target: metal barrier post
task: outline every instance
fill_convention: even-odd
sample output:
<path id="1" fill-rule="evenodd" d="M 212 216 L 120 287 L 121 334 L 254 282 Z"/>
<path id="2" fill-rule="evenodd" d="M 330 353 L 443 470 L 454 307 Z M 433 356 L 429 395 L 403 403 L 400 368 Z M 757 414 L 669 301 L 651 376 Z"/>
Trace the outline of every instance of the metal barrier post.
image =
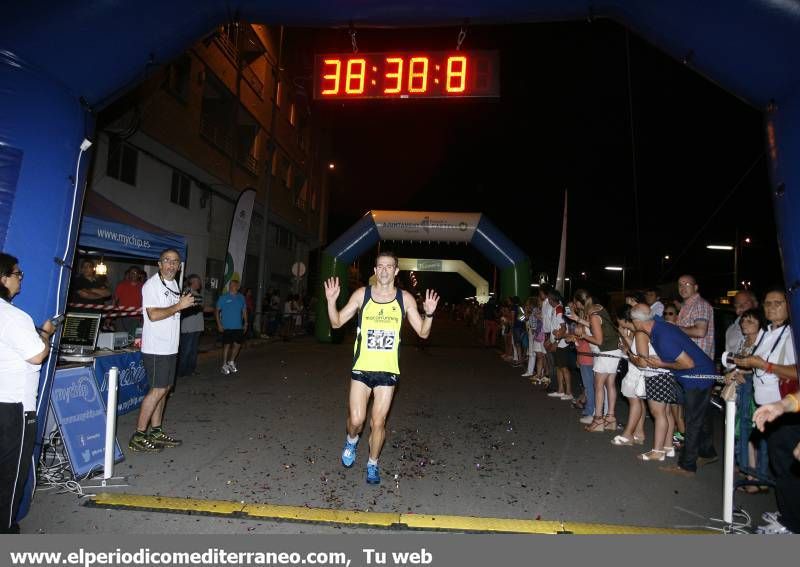
<path id="1" fill-rule="evenodd" d="M 732 400 L 726 400 L 724 447 L 723 504 L 723 519 L 725 523 L 730 524 L 733 522 L 734 471 L 734 447 L 736 411 L 736 397 L 734 393 Z"/>
<path id="2" fill-rule="evenodd" d="M 115 430 L 117 411 L 117 392 L 119 369 L 116 367 L 112 367 L 109 372 L 108 385 L 108 394 L 106 412 L 105 444 L 104 467 L 103 479 L 107 480 L 113 477 L 114 460 L 115 452 Z"/>

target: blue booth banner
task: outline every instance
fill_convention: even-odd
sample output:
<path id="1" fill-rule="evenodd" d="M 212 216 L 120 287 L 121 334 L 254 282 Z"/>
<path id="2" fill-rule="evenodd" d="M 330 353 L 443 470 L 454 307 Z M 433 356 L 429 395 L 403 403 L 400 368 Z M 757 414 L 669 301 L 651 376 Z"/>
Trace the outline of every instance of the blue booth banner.
<path id="1" fill-rule="evenodd" d="M 56 369 L 51 394 L 50 402 L 59 427 L 75 478 L 82 478 L 94 471 L 102 469 L 104 465 L 105 447 L 106 409 L 97 387 L 91 367 L 84 367 Z M 115 461 L 123 460 L 123 455 L 115 439 Z"/>
<path id="2" fill-rule="evenodd" d="M 119 369 L 117 402 L 117 415 L 123 415 L 138 408 L 149 388 L 148 382 L 142 360 L 142 354 L 138 352 L 125 352 L 111 355 L 95 357 L 94 373 L 98 388 L 103 400 L 107 400 L 109 370 L 115 366 Z"/>
<path id="3" fill-rule="evenodd" d="M 184 237 L 167 233 L 156 233 L 133 226 L 84 215 L 80 228 L 79 243 L 80 247 L 106 251 L 115 255 L 142 258 L 158 258 L 162 251 L 169 248 L 178 250 L 182 259 L 186 259 L 186 243 Z"/>

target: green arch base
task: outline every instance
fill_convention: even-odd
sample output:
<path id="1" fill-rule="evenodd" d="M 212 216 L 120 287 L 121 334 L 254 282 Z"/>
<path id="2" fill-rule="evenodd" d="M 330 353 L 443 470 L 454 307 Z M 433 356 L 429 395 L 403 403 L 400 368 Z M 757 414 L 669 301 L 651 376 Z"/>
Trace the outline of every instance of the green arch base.
<path id="1" fill-rule="evenodd" d="M 528 259 L 518 262 L 512 266 L 502 270 L 500 274 L 500 284 L 501 298 L 506 298 L 515 296 L 519 297 L 521 301 L 525 301 L 531 294 L 531 265 Z"/>
<path id="2" fill-rule="evenodd" d="M 341 291 L 337 302 L 337 306 L 340 310 L 346 303 L 350 297 L 349 284 L 348 265 L 342 262 L 338 261 L 331 255 L 323 253 L 321 260 L 321 268 L 320 273 L 322 282 L 331 277 L 338 277 L 341 287 Z M 329 320 L 327 309 L 327 300 L 325 294 L 324 285 L 321 283 L 317 292 L 317 298 L 315 332 L 317 340 L 328 343 L 336 342 L 336 334 L 332 331 Z"/>

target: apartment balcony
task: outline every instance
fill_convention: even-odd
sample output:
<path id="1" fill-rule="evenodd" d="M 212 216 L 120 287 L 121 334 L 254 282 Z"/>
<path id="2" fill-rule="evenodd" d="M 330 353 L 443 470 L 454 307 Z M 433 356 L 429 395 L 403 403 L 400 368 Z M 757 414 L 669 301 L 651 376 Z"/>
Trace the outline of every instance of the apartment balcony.
<path id="1" fill-rule="evenodd" d="M 246 66 L 242 68 L 242 75 L 245 80 L 253 89 L 256 94 L 261 98 L 263 98 L 264 83 L 259 78 L 253 70 L 249 67 Z"/>
<path id="2" fill-rule="evenodd" d="M 237 162 L 246 170 L 256 176 L 258 175 L 258 159 L 250 153 L 238 156 Z"/>
<path id="3" fill-rule="evenodd" d="M 218 149 L 227 155 L 232 155 L 233 144 L 231 135 L 229 131 L 221 125 L 208 120 L 205 116 L 201 116 L 200 130 L 201 136 L 207 140 Z"/>
<path id="4" fill-rule="evenodd" d="M 234 65 L 238 65 L 239 52 L 233 39 L 225 32 L 224 26 L 214 38 L 215 43 L 220 49 L 231 61 Z"/>

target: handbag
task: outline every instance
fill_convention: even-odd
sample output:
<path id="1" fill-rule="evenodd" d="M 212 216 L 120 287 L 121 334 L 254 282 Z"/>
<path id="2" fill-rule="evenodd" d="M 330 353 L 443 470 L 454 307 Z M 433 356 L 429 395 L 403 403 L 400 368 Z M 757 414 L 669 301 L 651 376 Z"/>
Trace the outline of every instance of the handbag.
<path id="1" fill-rule="evenodd" d="M 635 392 L 636 397 L 641 398 L 646 398 L 646 381 L 642 375 L 637 382 L 635 388 Z M 629 367 L 633 365 L 629 365 Z"/>
<path id="2" fill-rule="evenodd" d="M 797 392 L 800 385 L 797 380 L 779 380 L 779 389 L 781 398 L 782 398 L 790 394 L 793 394 Z"/>
<path id="3" fill-rule="evenodd" d="M 800 384 L 797 379 L 791 380 L 783 380 L 779 378 L 778 380 L 779 390 L 781 398 L 798 391 Z M 777 358 L 778 364 L 784 364 L 787 357 L 786 351 L 787 347 L 787 341 L 783 341 L 782 346 Z M 784 329 L 781 334 L 786 330 Z"/>

